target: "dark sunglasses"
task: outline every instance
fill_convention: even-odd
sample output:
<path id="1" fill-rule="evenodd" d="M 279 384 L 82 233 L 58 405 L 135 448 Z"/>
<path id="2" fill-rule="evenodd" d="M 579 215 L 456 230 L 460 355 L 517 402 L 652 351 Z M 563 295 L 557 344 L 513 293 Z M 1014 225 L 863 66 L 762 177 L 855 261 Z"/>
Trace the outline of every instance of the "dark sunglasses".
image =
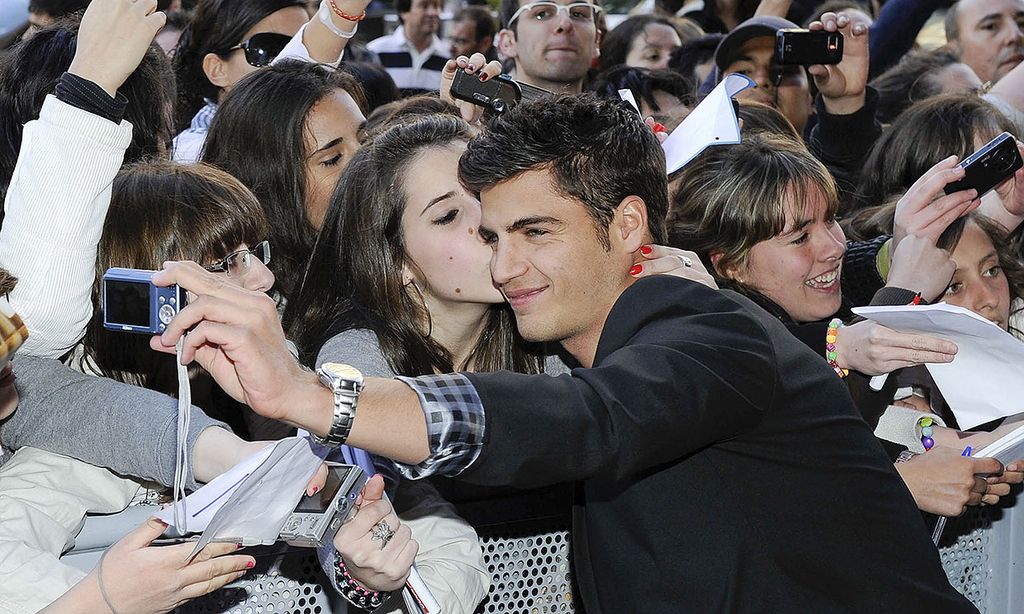
<path id="1" fill-rule="evenodd" d="M 239 49 L 244 51 L 246 61 L 252 66 L 261 67 L 269 65 L 281 52 L 290 41 L 292 37 L 277 33 L 258 33 L 237 45 L 225 50 L 221 54 L 225 55 Z"/>

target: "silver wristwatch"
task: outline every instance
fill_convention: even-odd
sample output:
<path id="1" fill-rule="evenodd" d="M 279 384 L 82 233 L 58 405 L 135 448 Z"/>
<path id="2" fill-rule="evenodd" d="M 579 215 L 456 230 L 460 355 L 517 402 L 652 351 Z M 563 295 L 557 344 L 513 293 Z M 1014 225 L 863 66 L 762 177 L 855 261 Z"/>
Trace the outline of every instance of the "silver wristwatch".
<path id="1" fill-rule="evenodd" d="M 345 443 L 351 431 L 355 416 L 358 398 L 364 386 L 363 375 L 356 369 L 348 365 L 336 363 L 324 363 L 318 371 L 321 383 L 332 391 L 334 396 L 334 410 L 331 428 L 325 437 L 314 436 L 316 440 L 325 445 L 339 446 Z"/>

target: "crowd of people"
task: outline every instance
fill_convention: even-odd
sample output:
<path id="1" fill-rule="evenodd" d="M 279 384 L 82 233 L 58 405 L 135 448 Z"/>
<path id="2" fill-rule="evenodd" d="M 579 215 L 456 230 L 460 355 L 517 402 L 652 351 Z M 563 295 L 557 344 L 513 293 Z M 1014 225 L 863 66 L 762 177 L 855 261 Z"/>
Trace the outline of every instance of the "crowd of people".
<path id="1" fill-rule="evenodd" d="M 957 344 L 937 336 L 900 332 L 852 315 L 856 306 L 946 303 L 969 309 L 1024 342 L 1024 168 L 986 192 L 945 190 L 965 175 L 959 162 L 1001 133 L 1024 136 L 1024 0 L 641 1 L 627 16 L 613 16 L 598 0 L 502 0 L 494 5 L 395 0 L 396 29 L 370 38 L 378 6 L 365 0 L 30 0 L 23 35 L 0 52 L 0 291 L 26 324 L 30 336 L 0 376 L 0 614 L 166 612 L 241 579 L 256 563 L 235 543 L 211 543 L 191 559 L 192 544 L 153 545 L 168 527 L 154 517 L 109 548 L 89 573 L 63 562 L 87 516 L 165 502 L 177 478 L 193 490 L 297 429 L 375 467 L 354 514 L 317 552 L 327 585 L 358 611 L 407 612 L 401 591 L 414 565 L 445 613 L 474 613 L 492 582 L 476 530 L 457 506 L 464 493 L 511 493 L 529 502 L 553 487 L 572 490 L 560 511 L 572 515 L 573 602 L 588 613 L 711 611 L 977 611 L 948 581 L 931 533 L 938 519 L 1013 500 L 1024 477 L 1024 462 L 967 456 L 1020 426 L 1012 417 L 966 432 L 926 365 L 956 362 Z M 154 271 L 153 284 L 187 289 L 191 299 L 157 337 L 105 328 L 102 275 L 112 266 Z M 756 85 L 735 96 L 742 142 L 711 147 L 669 175 L 662 142 L 728 74 L 744 74 Z M 842 61 L 804 66 L 777 62 L 776 34 L 800 26 L 844 36 Z M 502 74 L 541 90 L 501 113 L 455 98 L 450 90 L 458 72 L 486 84 Z M 189 371 L 192 405 L 187 440 L 178 443 L 178 350 Z M 947 43 L 934 49 L 915 43 L 928 20 L 941 20 Z M 178 445 L 189 455 L 188 475 L 175 476 Z M 305 486 L 311 496 L 326 483 L 324 467 Z M 630 89 L 639 109 L 620 99 Z"/>

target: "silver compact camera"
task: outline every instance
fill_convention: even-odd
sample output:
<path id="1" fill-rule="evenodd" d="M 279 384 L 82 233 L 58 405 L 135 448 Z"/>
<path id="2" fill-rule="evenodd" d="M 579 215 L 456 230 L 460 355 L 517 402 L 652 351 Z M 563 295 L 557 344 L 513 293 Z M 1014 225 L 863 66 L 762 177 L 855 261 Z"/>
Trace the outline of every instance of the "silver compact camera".
<path id="1" fill-rule="evenodd" d="M 328 475 L 324 488 L 311 496 L 304 495 L 283 525 L 278 539 L 294 546 L 305 547 L 321 547 L 331 540 L 341 525 L 356 512 L 355 502 L 368 478 L 359 466 L 328 463 Z"/>

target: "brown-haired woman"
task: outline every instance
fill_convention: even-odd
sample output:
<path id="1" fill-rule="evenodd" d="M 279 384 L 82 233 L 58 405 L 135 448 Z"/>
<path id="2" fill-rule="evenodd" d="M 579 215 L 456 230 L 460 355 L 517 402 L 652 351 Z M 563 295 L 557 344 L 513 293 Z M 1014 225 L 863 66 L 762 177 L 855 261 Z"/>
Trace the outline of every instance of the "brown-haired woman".
<path id="1" fill-rule="evenodd" d="M 743 293 L 783 321 L 792 332 L 831 364 L 837 372 L 853 371 L 870 376 L 925 362 L 950 362 L 957 348 L 946 341 L 894 332 L 867 320 L 841 328 L 835 318 L 843 304 L 841 275 L 848 244 L 836 220 L 837 199 L 835 185 L 829 173 L 801 144 L 769 135 L 753 135 L 737 145 L 710 149 L 685 168 L 674 193 L 668 223 L 671 244 L 688 246 L 701 257 L 723 285 Z M 876 294 L 874 303 L 909 303 L 918 291 L 930 299 L 941 293 L 954 269 L 948 255 L 926 239 L 908 237 L 896 248 L 888 286 Z M 938 496 L 931 486 L 953 474 L 972 476 L 972 469 L 953 454 L 940 453 L 921 456 L 897 466 L 922 510 L 942 513 L 958 509 L 972 496 L 968 488 Z M 865 388 L 866 380 L 852 372 L 847 381 L 865 419 L 874 426 L 891 398 L 891 389 L 873 395 Z M 1003 494 L 1004 484 L 988 492 L 988 496 Z"/>

